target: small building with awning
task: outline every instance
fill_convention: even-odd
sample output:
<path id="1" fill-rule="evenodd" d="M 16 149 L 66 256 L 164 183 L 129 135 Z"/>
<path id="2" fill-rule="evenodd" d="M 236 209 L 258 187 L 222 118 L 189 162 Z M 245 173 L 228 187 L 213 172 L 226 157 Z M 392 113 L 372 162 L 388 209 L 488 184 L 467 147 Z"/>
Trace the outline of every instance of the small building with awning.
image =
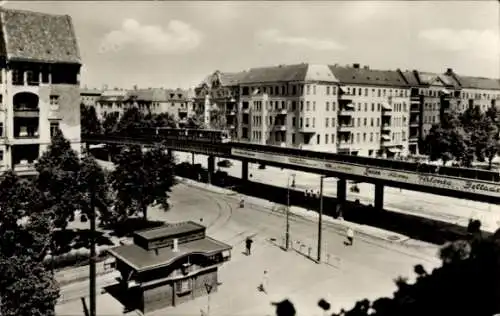
<path id="1" fill-rule="evenodd" d="M 230 260 L 232 246 L 206 236 L 206 227 L 191 221 L 171 224 L 133 233 L 133 244 L 118 246 L 107 251 L 116 259 L 116 269 L 121 273 L 121 292 L 127 299 L 127 305 L 131 308 L 140 310 L 144 313 L 179 304 L 216 291 L 219 284 L 218 279 L 218 269 L 224 263 Z"/>

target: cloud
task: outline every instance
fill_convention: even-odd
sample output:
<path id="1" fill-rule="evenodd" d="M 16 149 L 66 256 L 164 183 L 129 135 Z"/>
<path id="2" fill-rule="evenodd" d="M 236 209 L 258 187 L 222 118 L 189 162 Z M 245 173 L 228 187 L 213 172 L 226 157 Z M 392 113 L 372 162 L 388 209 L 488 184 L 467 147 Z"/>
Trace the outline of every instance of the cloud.
<path id="1" fill-rule="evenodd" d="M 437 49 L 455 52 L 461 52 L 459 51 L 469 52 L 479 57 L 498 60 L 500 53 L 500 35 L 491 30 L 470 30 L 472 29 L 456 30 L 446 29 L 430 29 L 424 30 L 419 33 L 419 38 L 433 46 Z"/>
<path id="2" fill-rule="evenodd" d="M 257 38 L 261 40 L 277 44 L 283 44 L 293 46 L 301 46 L 310 49 L 325 51 L 330 50 L 340 50 L 345 48 L 344 46 L 330 39 L 308 38 L 304 37 L 292 36 L 288 36 L 283 34 L 278 30 L 273 29 L 269 29 L 257 33 Z"/>
<path id="3" fill-rule="evenodd" d="M 174 54 L 189 51 L 199 46 L 202 39 L 201 33 L 190 25 L 184 22 L 177 20 L 171 20 L 165 29 L 157 25 L 142 25 L 134 19 L 129 18 L 124 20 L 120 29 L 111 31 L 105 35 L 101 42 L 100 48 L 100 52 L 104 53 L 109 52 L 115 52 L 123 49 L 127 46 L 137 48 L 146 53 L 155 54 Z"/>

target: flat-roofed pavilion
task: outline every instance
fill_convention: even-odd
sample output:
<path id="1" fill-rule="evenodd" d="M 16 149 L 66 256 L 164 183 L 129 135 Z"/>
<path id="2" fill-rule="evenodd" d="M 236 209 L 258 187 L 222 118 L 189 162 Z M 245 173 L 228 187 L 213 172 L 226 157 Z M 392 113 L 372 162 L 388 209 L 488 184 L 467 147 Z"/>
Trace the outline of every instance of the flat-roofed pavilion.
<path id="1" fill-rule="evenodd" d="M 129 304 L 145 313 L 166 307 L 173 306 L 206 294 L 217 291 L 218 284 L 218 268 L 231 257 L 231 246 L 206 236 L 206 227 L 191 221 L 173 224 L 168 224 L 156 228 L 135 232 L 133 236 L 133 244 L 118 246 L 107 251 L 116 259 L 116 266 L 121 274 L 122 288 Z"/>

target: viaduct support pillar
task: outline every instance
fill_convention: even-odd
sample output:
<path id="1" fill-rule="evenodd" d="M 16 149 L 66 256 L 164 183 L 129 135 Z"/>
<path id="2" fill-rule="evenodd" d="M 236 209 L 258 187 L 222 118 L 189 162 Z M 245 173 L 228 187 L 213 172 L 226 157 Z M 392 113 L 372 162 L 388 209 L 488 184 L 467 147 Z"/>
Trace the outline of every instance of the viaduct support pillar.
<path id="1" fill-rule="evenodd" d="M 215 168 L 215 157 L 213 156 L 208 156 L 208 183 L 212 183 L 212 179 L 214 174 Z"/>
<path id="2" fill-rule="evenodd" d="M 339 179 L 337 182 L 337 199 L 339 204 L 341 204 L 345 203 L 346 199 L 346 179 Z"/>
<path id="3" fill-rule="evenodd" d="M 193 152 L 192 151 L 191 156 L 192 163 L 191 163 L 193 167 L 195 164 L 195 153 Z"/>
<path id="4" fill-rule="evenodd" d="M 243 160 L 242 163 L 242 179 L 244 182 L 248 181 L 249 172 L 248 171 L 248 161 Z"/>
<path id="5" fill-rule="evenodd" d="M 374 205 L 376 210 L 382 210 L 384 206 L 384 186 L 381 184 L 375 184 L 375 190 Z"/>

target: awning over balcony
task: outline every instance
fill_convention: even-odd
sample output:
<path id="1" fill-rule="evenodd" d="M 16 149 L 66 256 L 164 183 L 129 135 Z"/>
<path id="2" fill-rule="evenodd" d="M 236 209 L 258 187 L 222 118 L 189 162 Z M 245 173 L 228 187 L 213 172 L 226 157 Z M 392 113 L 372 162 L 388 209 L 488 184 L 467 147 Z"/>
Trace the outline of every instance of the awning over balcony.
<path id="1" fill-rule="evenodd" d="M 387 103 L 382 103 L 382 106 L 383 110 L 386 110 L 390 111 L 392 110 L 392 106 Z"/>
<path id="2" fill-rule="evenodd" d="M 382 134 L 381 136 L 383 140 L 388 141 L 390 140 L 390 136 L 388 135 Z"/>
<path id="3" fill-rule="evenodd" d="M 341 86 L 340 88 L 343 93 L 346 93 L 347 91 L 347 89 L 346 88 Z"/>
<path id="4" fill-rule="evenodd" d="M 441 92 L 444 94 L 450 94 L 451 92 L 450 91 L 446 89 L 442 89 Z"/>
<path id="5" fill-rule="evenodd" d="M 349 103 L 344 106 L 347 108 L 352 109 L 356 106 L 352 103 Z"/>

